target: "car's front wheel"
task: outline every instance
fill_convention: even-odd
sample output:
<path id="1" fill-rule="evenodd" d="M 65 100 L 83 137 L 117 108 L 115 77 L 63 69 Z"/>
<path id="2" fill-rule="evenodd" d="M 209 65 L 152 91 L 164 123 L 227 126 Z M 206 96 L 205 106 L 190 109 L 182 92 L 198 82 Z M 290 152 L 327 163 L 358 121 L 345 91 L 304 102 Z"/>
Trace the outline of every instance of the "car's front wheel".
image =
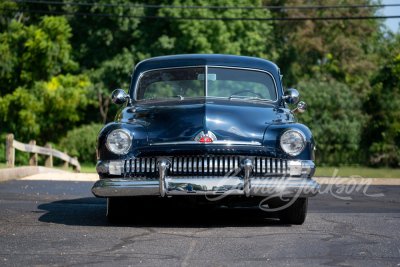
<path id="1" fill-rule="evenodd" d="M 284 223 L 291 224 L 295 224 L 299 225 L 303 224 L 306 218 L 308 206 L 308 198 L 297 198 L 290 206 L 284 209 L 279 211 L 279 219 Z"/>
<path id="2" fill-rule="evenodd" d="M 124 217 L 124 216 L 126 209 L 126 199 L 122 198 L 107 198 L 107 211 L 106 215 L 109 222 L 114 223 L 120 222 Z"/>

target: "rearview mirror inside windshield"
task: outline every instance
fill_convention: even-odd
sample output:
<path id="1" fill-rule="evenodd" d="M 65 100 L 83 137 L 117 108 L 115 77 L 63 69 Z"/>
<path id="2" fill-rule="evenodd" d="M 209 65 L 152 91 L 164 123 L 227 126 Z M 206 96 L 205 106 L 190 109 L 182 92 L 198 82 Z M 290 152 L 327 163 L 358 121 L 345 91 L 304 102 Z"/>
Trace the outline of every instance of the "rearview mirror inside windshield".
<path id="1" fill-rule="evenodd" d="M 207 74 L 207 80 L 210 81 L 215 81 L 217 80 L 216 75 L 217 74 Z M 202 74 L 198 74 L 198 80 L 200 81 L 204 81 L 204 76 L 206 75 Z"/>

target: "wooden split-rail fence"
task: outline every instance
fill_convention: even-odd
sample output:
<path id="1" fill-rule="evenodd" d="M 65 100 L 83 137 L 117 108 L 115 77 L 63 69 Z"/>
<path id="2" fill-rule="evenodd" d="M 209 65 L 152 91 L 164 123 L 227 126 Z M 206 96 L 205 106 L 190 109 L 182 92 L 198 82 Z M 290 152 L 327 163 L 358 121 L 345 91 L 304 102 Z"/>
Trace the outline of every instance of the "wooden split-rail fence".
<path id="1" fill-rule="evenodd" d="M 26 152 L 30 152 L 29 166 L 38 166 L 38 154 L 42 154 L 45 155 L 45 167 L 53 167 L 53 157 L 59 158 L 63 160 L 63 165 L 61 166 L 65 169 L 68 169 L 68 164 L 73 165 L 73 170 L 76 172 L 80 172 L 81 168 L 77 157 L 72 157 L 68 156 L 66 152 L 63 152 L 53 149 L 49 143 L 43 147 L 36 145 L 36 140 L 31 140 L 28 145 L 14 140 L 14 134 L 8 134 L 6 138 L 6 168 L 13 168 L 15 164 L 15 149 Z"/>

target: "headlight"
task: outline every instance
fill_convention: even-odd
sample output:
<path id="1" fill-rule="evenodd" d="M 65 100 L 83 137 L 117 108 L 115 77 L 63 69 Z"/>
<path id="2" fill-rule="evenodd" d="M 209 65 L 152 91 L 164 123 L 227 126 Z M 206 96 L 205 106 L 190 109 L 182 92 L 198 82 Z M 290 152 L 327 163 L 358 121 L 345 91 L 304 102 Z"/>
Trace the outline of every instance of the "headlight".
<path id="1" fill-rule="evenodd" d="M 304 149 L 306 144 L 306 140 L 305 136 L 301 131 L 297 130 L 288 130 L 281 136 L 280 143 L 282 149 L 288 154 L 292 156 L 296 156 L 300 154 Z"/>
<path id="2" fill-rule="evenodd" d="M 112 152 L 116 154 L 124 154 L 128 153 L 130 148 L 131 148 L 132 140 L 128 131 L 121 129 L 117 129 L 119 130 L 115 130 L 110 133 L 109 134 L 107 138 L 107 148 Z"/>

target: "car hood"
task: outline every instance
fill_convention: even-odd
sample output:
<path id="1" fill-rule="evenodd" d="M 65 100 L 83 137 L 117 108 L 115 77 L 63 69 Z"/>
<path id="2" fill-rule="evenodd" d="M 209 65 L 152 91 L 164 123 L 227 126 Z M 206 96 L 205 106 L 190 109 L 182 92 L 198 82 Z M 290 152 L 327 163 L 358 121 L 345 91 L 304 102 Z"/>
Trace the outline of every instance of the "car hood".
<path id="1" fill-rule="evenodd" d="M 294 118 L 284 110 L 277 108 L 276 104 L 272 103 L 257 101 L 201 99 L 203 100 L 177 100 L 149 101 L 130 107 L 125 108 L 118 117 L 120 121 L 135 124 L 140 124 L 144 126 L 147 132 L 150 145 L 168 143 L 194 141 L 198 134 L 211 132 L 214 134 L 217 141 L 223 141 L 249 143 L 261 145 L 263 141 L 264 133 L 269 124 L 284 123 Z"/>

